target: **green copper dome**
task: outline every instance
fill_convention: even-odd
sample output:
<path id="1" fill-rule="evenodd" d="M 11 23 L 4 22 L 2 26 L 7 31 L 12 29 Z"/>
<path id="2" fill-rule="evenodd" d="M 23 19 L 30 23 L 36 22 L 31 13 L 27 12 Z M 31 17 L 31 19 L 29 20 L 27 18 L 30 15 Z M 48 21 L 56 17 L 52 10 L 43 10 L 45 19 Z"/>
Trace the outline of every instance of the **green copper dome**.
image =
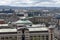
<path id="1" fill-rule="evenodd" d="M 33 23 L 26 18 L 24 17 L 23 19 L 21 16 L 20 20 L 16 21 L 17 22 L 12 22 L 12 24 L 18 24 L 16 25 L 23 24 L 27 26 L 29 25 L 30 27 Z"/>
<path id="2" fill-rule="evenodd" d="M 12 23 L 16 24 L 32 24 L 32 22 L 28 20 L 24 19 L 22 19 L 17 21 Z"/>
<path id="3" fill-rule="evenodd" d="M 33 23 L 31 21 L 27 20 L 19 20 L 16 22 L 15 23 L 25 24 L 28 24 Z"/>

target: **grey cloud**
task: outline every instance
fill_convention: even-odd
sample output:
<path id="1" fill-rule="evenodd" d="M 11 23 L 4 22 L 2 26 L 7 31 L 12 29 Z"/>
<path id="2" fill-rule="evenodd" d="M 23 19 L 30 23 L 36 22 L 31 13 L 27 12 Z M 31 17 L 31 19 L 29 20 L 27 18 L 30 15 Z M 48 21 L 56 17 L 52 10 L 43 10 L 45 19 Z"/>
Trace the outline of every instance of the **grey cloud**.
<path id="1" fill-rule="evenodd" d="M 56 1 L 53 0 L 14 0 L 12 1 L 12 0 L 10 0 L 11 1 L 11 3 L 9 3 L 9 5 L 16 5 L 16 6 L 36 6 L 37 5 L 37 6 L 53 6 L 55 2 L 56 3 Z M 6 4 L 8 4 L 8 2 L 5 1 L 4 2 L 6 2 Z M 45 2 L 48 2 L 48 3 L 44 4 Z M 60 4 L 58 5 L 57 6 L 59 6 Z M 2 3 L 1 4 L 2 4 Z M 42 3 L 42 4 L 41 3 Z M 50 4 L 50 5 L 49 5 Z M 56 5 L 55 5 L 56 6 Z"/>
<path id="2" fill-rule="evenodd" d="M 47 2 L 56 3 L 56 1 L 50 0 L 32 0 L 36 3 L 35 4 L 42 2 Z"/>
<path id="3" fill-rule="evenodd" d="M 32 0 L 35 1 L 46 2 L 53 2 L 53 0 Z"/>

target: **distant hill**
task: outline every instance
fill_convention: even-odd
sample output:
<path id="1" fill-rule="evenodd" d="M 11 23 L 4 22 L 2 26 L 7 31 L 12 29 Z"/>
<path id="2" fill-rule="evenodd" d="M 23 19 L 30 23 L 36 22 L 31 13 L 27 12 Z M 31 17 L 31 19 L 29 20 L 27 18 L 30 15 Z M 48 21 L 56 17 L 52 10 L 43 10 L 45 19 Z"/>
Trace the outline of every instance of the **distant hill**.
<path id="1" fill-rule="evenodd" d="M 56 9 L 60 9 L 60 7 L 21 7 L 9 6 L 0 6 L 0 9 L 23 9 L 30 10 L 34 9 L 32 10 L 36 10 L 43 9 L 41 10 L 45 9 L 50 10 Z"/>

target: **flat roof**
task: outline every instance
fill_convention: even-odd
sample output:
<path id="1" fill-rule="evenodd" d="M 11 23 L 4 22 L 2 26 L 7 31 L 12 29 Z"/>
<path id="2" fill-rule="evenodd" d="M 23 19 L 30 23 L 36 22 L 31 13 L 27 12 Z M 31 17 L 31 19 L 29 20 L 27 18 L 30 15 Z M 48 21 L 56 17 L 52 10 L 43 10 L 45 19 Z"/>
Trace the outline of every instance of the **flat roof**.
<path id="1" fill-rule="evenodd" d="M 46 25 L 44 24 L 33 24 L 32 27 L 46 27 Z"/>
<path id="2" fill-rule="evenodd" d="M 8 24 L 0 24 L 0 26 L 8 26 Z"/>
<path id="3" fill-rule="evenodd" d="M 0 32 L 17 32 L 17 29 L 0 29 Z"/>
<path id="4" fill-rule="evenodd" d="M 44 26 L 46 25 L 44 24 L 35 24 L 37 25 L 33 24 L 32 27 L 26 27 L 30 30 L 28 31 L 48 31 L 48 28 Z M 3 28 L 5 29 L 0 29 L 0 32 L 17 32 L 17 29 L 15 28 L 11 29 L 11 28 Z M 4 26 L 3 27 L 7 26 L 8 27 L 8 24 L 0 24 L 0 27 Z"/>
<path id="5" fill-rule="evenodd" d="M 32 28 L 33 27 L 29 28 L 28 27 L 29 31 L 48 31 L 48 28 L 44 27 L 40 27 Z"/>
<path id="6" fill-rule="evenodd" d="M 37 27 L 39 28 L 31 28 L 33 27 L 29 28 L 28 27 L 29 31 L 48 31 L 48 28 L 44 27 L 39 27 L 41 28 Z M 13 29 L 10 28 L 6 29 L 0 29 L 0 33 L 3 32 L 17 32 L 17 29 L 15 28 Z"/>

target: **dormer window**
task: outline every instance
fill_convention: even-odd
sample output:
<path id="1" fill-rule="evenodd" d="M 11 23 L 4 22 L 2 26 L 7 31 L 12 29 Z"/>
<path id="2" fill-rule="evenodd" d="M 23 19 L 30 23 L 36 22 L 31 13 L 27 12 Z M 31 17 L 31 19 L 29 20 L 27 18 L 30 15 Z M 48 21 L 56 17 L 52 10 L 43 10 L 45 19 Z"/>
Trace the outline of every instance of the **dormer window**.
<path id="1" fill-rule="evenodd" d="M 60 30 L 60 26 L 58 26 L 58 30 Z"/>
<path id="2" fill-rule="evenodd" d="M 17 14 L 17 16 L 24 16 L 24 14 Z"/>
<path id="3" fill-rule="evenodd" d="M 20 27 L 24 27 L 22 26 L 17 26 Z"/>

